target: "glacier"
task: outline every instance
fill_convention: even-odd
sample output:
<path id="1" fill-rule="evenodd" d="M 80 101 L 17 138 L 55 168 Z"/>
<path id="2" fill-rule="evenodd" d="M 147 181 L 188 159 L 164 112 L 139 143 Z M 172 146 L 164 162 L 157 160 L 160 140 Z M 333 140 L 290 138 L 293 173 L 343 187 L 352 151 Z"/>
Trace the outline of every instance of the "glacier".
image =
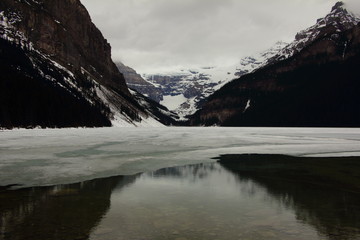
<path id="1" fill-rule="evenodd" d="M 0 131 L 0 182 L 3 186 L 17 184 L 21 187 L 42 186 L 80 182 L 98 178 L 121 175 L 131 175 L 137 173 L 151 171 L 167 167 L 217 161 L 213 158 L 223 154 L 284 154 L 296 156 L 360 156 L 360 129 L 348 128 L 220 128 L 216 127 L 208 128 L 162 127 L 126 128 L 113 127 L 111 128 L 99 128 L 89 129 L 85 128 L 63 129 L 20 129 Z"/>

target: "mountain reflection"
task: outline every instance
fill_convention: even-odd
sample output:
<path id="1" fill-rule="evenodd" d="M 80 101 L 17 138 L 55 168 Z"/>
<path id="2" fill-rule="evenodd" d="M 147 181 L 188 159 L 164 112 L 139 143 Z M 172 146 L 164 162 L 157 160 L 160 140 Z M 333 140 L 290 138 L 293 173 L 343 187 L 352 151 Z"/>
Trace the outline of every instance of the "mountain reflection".
<path id="1" fill-rule="evenodd" d="M 75 184 L 65 185 L 60 185 L 52 187 L 39 187 L 15 190 L 4 191 L 0 192 L 0 239 L 5 240 L 21 240 L 25 239 L 30 240 L 34 239 L 38 240 L 49 239 L 55 240 L 72 239 L 88 239 L 90 232 L 100 221 L 110 207 L 110 197 L 114 188 L 121 188 L 133 182 L 137 176 L 131 177 L 115 177 L 103 179 L 98 179 Z"/>
<path id="2" fill-rule="evenodd" d="M 315 227 L 317 231 L 331 239 L 339 240 L 348 239 L 360 239 L 360 194 L 358 190 L 360 158 L 296 158 L 288 156 L 272 155 L 228 155 L 220 157 L 220 164 L 225 168 L 236 175 L 240 185 L 249 180 L 253 181 L 266 189 L 270 196 L 294 211 L 298 220 Z M 351 180 L 354 187 L 344 185 Z M 336 173 L 329 175 L 330 172 L 339 172 L 335 177 Z M 323 168 L 318 165 L 324 164 Z M 331 171 L 325 168 L 332 168 Z"/>
<path id="3" fill-rule="evenodd" d="M 219 171 L 219 168 L 216 167 L 215 164 L 197 164 L 195 165 L 190 165 L 178 167 L 173 167 L 161 169 L 147 174 L 149 176 L 156 178 L 160 178 L 162 177 L 170 179 L 184 179 L 191 180 L 195 181 L 203 179 L 209 176 L 209 174 L 210 174 L 215 171 Z"/>
<path id="4" fill-rule="evenodd" d="M 83 239 L 104 240 L 154 239 L 158 240 L 173 239 L 220 239 L 224 240 L 243 239 L 331 239 L 335 240 L 352 239 L 360 239 L 360 195 L 358 188 L 360 162 L 358 158 L 297 158 L 273 155 L 230 155 L 222 156 L 219 163 L 211 163 L 161 169 L 157 171 L 131 176 L 123 176 L 100 179 L 75 184 L 0 191 L 0 240 L 37 240 L 54 239 L 79 240 Z"/>

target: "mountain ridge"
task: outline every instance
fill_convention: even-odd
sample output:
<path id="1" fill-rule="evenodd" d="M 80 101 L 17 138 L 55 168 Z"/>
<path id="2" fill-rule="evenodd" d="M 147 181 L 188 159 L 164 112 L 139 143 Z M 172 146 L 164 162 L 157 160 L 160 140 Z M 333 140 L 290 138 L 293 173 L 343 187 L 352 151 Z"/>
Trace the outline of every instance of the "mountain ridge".
<path id="1" fill-rule="evenodd" d="M 359 33 L 360 27 L 357 21 L 352 21 L 353 27 L 342 31 L 337 31 L 338 28 L 327 29 L 299 51 L 284 59 L 271 62 L 255 71 L 229 83 L 209 97 L 207 102 L 202 109 L 190 117 L 190 125 L 254 126 L 286 126 L 329 127 L 360 126 L 360 113 L 355 103 L 359 101 L 360 91 L 358 70 L 360 51 L 360 37 Z M 336 4 L 337 8 L 333 8 L 331 13 L 340 6 Z M 339 17 L 332 20 L 338 21 Z"/>

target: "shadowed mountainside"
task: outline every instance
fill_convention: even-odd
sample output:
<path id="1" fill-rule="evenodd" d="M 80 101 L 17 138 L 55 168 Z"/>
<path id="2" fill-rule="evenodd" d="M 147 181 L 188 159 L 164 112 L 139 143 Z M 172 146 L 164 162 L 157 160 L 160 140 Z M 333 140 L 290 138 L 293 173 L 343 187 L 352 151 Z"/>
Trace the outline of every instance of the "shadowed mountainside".
<path id="1" fill-rule="evenodd" d="M 353 26 L 358 20 L 351 17 L 342 4 L 337 4 L 327 18 L 331 19 L 327 26 L 318 25 L 319 32 L 310 41 L 306 41 L 299 36 L 297 41 L 306 42 L 299 52 L 294 51 L 287 59 L 273 62 L 256 71 L 231 82 L 208 98 L 202 109 L 193 115 L 190 119 L 190 125 L 254 126 L 280 126 L 335 127 L 349 127 L 360 126 L 360 110 L 358 106 L 360 99 L 360 74 L 358 70 L 360 66 L 360 25 Z M 302 32 L 304 36 L 312 36 L 316 29 L 310 28 L 308 35 Z"/>

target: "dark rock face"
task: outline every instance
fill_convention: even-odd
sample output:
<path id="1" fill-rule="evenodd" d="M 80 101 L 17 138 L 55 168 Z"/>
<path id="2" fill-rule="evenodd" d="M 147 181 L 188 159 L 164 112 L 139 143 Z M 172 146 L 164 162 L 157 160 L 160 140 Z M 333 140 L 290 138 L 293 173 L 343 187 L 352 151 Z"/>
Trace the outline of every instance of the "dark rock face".
<path id="1" fill-rule="evenodd" d="M 211 125 L 215 124 L 229 126 L 322 126 L 360 126 L 360 110 L 358 106 L 360 99 L 360 74 L 358 70 L 360 66 L 360 24 L 345 32 L 336 32 L 319 37 L 298 53 L 287 59 L 270 65 L 243 77 L 228 84 L 210 97 L 204 107 L 193 116 L 189 122 L 193 125 Z"/>
<path id="2" fill-rule="evenodd" d="M 69 86 L 64 78 L 70 78 L 69 73 L 59 69 L 43 59 L 41 55 L 25 51 L 14 44 L 12 44 L 5 40 L 0 39 L 0 70 L 1 74 L 0 81 L 0 128 L 6 128 L 21 127 L 25 128 L 38 126 L 43 127 L 63 127 L 84 126 L 89 127 L 112 126 L 109 119 L 110 113 L 110 109 L 99 101 L 92 105 L 88 101 L 85 94 L 94 99 L 90 91 L 80 94 L 76 88 Z M 34 68 L 33 61 L 37 61 L 37 68 Z M 86 80 L 82 84 L 87 85 Z M 42 73 L 44 74 L 40 74 L 39 69 Z"/>
<path id="3" fill-rule="evenodd" d="M 16 28 L 26 36 L 30 42 L 34 43 L 34 48 L 50 56 L 54 60 L 72 72 L 79 73 L 84 70 L 99 83 L 104 85 L 124 94 L 130 95 L 128 91 L 123 77 L 119 72 L 111 59 L 111 48 L 108 42 L 104 38 L 101 33 L 91 21 L 89 14 L 79 0 L 26 0 L 2 0 L 0 4 L 0 9 L 6 12 L 16 12 L 22 20 L 14 24 Z"/>

